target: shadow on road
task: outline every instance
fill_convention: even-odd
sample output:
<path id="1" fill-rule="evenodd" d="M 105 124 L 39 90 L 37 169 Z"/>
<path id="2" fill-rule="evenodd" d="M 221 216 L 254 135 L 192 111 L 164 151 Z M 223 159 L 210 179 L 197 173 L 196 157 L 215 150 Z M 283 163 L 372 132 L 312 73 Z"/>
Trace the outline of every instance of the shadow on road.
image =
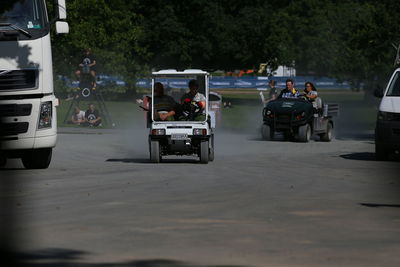
<path id="1" fill-rule="evenodd" d="M 114 162 L 133 163 L 152 163 L 149 159 L 139 158 L 124 158 L 120 159 L 107 159 L 106 162 Z M 193 159 L 184 158 L 180 159 L 174 158 L 167 158 L 169 159 L 163 158 L 159 164 L 168 163 L 199 163 L 199 160 Z"/>
<path id="2" fill-rule="evenodd" d="M 204 265 L 194 264 L 182 261 L 166 259 L 135 260 L 122 262 L 100 263 L 90 263 L 80 262 L 86 254 L 90 254 L 85 252 L 76 250 L 60 249 L 47 249 L 26 253 L 10 253 L 6 254 L 8 261 L 6 262 L 7 266 L 33 266 L 56 267 L 60 266 L 67 267 L 109 267 L 113 266 L 118 267 L 192 267 L 243 267 L 238 265 Z M 5 260 L 5 257 L 1 258 Z"/>
<path id="3" fill-rule="evenodd" d="M 387 204 L 371 203 L 359 203 L 360 205 L 368 207 L 385 207 L 396 208 L 400 208 L 400 204 Z"/>
<path id="4" fill-rule="evenodd" d="M 371 152 L 360 152 L 356 153 L 353 153 L 342 155 L 339 156 L 345 159 L 355 160 L 370 161 L 379 161 L 377 160 L 376 160 L 375 153 Z M 400 161 L 400 155 L 394 154 L 390 155 L 388 161 Z"/>

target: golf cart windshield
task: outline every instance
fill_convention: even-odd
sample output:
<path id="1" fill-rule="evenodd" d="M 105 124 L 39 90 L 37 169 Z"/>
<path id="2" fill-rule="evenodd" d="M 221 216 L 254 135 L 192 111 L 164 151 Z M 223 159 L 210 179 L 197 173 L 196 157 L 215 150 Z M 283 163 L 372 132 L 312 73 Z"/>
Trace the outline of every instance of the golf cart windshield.
<path id="1" fill-rule="evenodd" d="M 207 75 L 198 75 L 194 74 L 192 75 L 157 75 L 153 77 L 152 90 L 152 117 L 153 121 L 161 121 L 159 118 L 159 113 L 166 113 L 174 109 L 175 115 L 168 118 L 167 122 L 198 121 L 206 121 L 208 102 L 207 94 L 208 90 L 206 83 Z M 189 82 L 194 81 L 198 86 L 196 97 L 189 94 Z M 163 92 L 162 96 L 160 96 L 160 92 L 156 89 L 159 85 L 160 82 L 162 84 Z M 200 102 L 206 103 L 202 107 Z"/>
<path id="2" fill-rule="evenodd" d="M 396 73 L 389 87 L 386 95 L 389 96 L 400 96 L 400 72 L 396 72 Z"/>
<path id="3" fill-rule="evenodd" d="M 13 31 L 17 30 L 20 36 L 19 39 L 29 39 L 42 36 L 45 31 L 47 31 L 48 27 L 47 15 L 43 1 L 44 0 L 9 0 L 2 2 L 0 8 L 0 31 Z"/>

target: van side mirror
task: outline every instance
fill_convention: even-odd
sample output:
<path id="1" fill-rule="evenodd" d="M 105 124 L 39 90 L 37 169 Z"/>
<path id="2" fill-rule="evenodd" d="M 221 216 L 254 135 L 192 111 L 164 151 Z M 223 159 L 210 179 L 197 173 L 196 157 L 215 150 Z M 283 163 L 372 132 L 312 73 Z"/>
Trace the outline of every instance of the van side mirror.
<path id="1" fill-rule="evenodd" d="M 374 90 L 374 96 L 378 98 L 382 98 L 384 95 L 383 90 L 382 88 L 378 88 Z"/>

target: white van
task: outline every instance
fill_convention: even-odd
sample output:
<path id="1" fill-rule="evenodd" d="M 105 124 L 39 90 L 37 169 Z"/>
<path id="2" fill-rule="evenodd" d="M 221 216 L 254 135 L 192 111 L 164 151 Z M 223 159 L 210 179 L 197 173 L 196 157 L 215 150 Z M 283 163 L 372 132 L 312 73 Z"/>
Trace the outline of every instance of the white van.
<path id="1" fill-rule="evenodd" d="M 55 22 L 56 33 L 68 33 L 68 23 L 64 21 L 56 21 L 66 19 L 65 0 L 55 0 L 56 19 L 51 22 L 49 21 L 45 0 L 11 0 L 1 3 L 0 10 L 0 166 L 6 164 L 7 158 L 21 158 L 25 168 L 48 168 L 52 155 L 52 149 L 56 144 L 57 132 L 56 109 L 59 100 L 54 96 L 52 56 L 50 38 L 50 29 L 51 23 Z"/>
<path id="2" fill-rule="evenodd" d="M 382 98 L 379 107 L 375 132 L 375 148 L 376 158 L 379 160 L 386 160 L 389 154 L 400 150 L 400 67 L 394 71 L 385 90 L 383 91 L 376 90 L 374 94 L 377 97 Z"/>

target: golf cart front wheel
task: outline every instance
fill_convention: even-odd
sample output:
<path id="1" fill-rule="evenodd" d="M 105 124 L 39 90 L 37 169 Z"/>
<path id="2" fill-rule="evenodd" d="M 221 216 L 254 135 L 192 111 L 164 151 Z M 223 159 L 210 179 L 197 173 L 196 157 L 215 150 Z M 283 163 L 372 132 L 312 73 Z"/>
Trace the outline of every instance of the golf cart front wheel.
<path id="1" fill-rule="evenodd" d="M 261 128 L 261 133 L 263 141 L 264 140 L 273 140 L 274 136 L 274 132 L 271 128 L 271 127 L 265 124 L 263 124 Z"/>
<path id="2" fill-rule="evenodd" d="M 160 153 L 160 148 L 159 141 L 153 140 L 151 141 L 150 142 L 150 161 L 153 163 L 159 163 L 161 158 Z"/>
<path id="3" fill-rule="evenodd" d="M 200 146 L 200 162 L 203 164 L 207 164 L 209 160 L 209 141 L 201 141 Z"/>
<path id="4" fill-rule="evenodd" d="M 209 142 L 209 161 L 214 161 L 214 135 L 212 135 Z"/>

